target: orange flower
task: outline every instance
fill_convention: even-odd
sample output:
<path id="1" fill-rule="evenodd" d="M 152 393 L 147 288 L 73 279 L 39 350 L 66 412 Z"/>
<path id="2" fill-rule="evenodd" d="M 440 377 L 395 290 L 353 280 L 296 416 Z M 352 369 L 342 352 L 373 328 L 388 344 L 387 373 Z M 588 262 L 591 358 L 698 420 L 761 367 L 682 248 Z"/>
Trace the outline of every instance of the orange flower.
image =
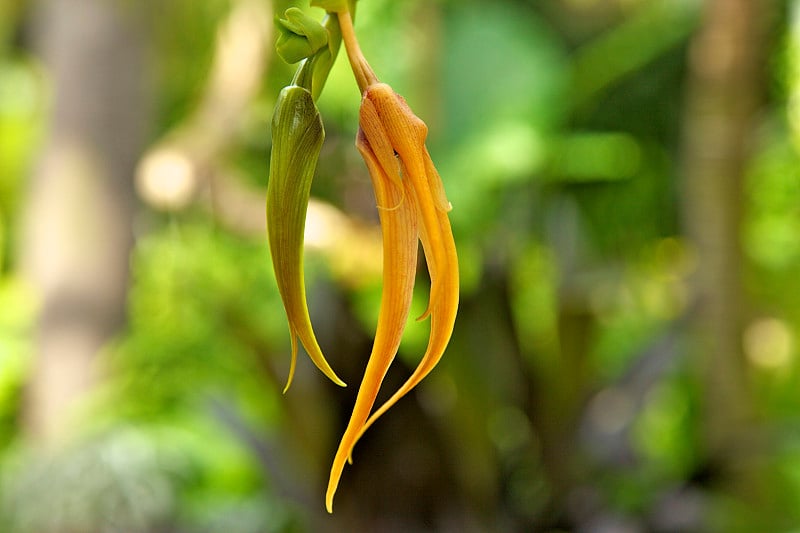
<path id="1" fill-rule="evenodd" d="M 333 462 L 326 497 L 326 508 L 332 513 L 332 502 L 344 465 L 358 439 L 373 422 L 419 383 L 439 363 L 451 336 L 457 311 L 459 295 L 458 263 L 454 241 L 447 213 L 452 208 L 446 198 L 442 182 L 425 145 L 427 126 L 410 109 L 403 98 L 396 94 L 388 85 L 376 81 L 365 88 L 360 111 L 360 129 L 357 144 L 366 162 L 375 186 L 379 207 L 383 196 L 390 200 L 399 200 L 394 207 L 380 209 L 384 240 L 384 290 L 375 342 L 357 398 L 354 410 Z M 416 229 L 397 229 L 394 224 L 411 225 L 410 215 L 416 219 L 431 280 L 431 290 L 428 307 L 422 318 L 431 317 L 431 333 L 427 349 L 417 368 L 402 387 L 382 406 L 367 418 L 389 365 L 395 356 L 407 317 L 413 287 L 414 261 L 407 260 L 416 257 L 417 240 L 409 238 Z M 385 196 L 385 188 L 392 190 L 396 196 Z"/>

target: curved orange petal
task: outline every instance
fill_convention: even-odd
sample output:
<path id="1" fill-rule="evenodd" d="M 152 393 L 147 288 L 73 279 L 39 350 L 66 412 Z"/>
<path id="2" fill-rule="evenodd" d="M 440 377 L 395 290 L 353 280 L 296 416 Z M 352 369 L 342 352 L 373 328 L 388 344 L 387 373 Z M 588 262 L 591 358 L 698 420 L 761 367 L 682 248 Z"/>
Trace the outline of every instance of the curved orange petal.
<path id="1" fill-rule="evenodd" d="M 389 160 L 384 159 L 389 166 L 384 167 L 363 132 L 359 131 L 357 146 L 369 170 L 376 196 L 383 236 L 383 289 L 377 328 L 373 348 L 357 396 L 351 417 L 340 443 L 332 465 L 326 497 L 327 512 L 332 512 L 333 498 L 346 461 L 350 455 L 373 406 L 381 384 L 398 349 L 408 316 L 411 302 L 416 268 L 418 235 L 416 219 L 416 208 L 413 196 L 406 183 L 400 180 L 398 163 L 393 157 Z"/>
<path id="2" fill-rule="evenodd" d="M 356 440 L 381 416 L 431 372 L 441 359 L 450 340 L 455 322 L 459 300 L 459 281 L 458 262 L 455 245 L 447 213 L 438 212 L 437 216 L 444 246 L 441 251 L 446 260 L 443 265 L 434 259 L 437 255 L 432 253 L 432 244 L 425 226 L 420 226 L 420 235 L 428 264 L 432 285 L 438 283 L 440 288 L 435 300 L 430 301 L 431 329 L 429 341 L 426 351 L 416 369 L 403 385 L 378 409 L 374 412 L 364 424 Z M 435 172 L 432 162 L 428 162 L 429 170 Z"/>

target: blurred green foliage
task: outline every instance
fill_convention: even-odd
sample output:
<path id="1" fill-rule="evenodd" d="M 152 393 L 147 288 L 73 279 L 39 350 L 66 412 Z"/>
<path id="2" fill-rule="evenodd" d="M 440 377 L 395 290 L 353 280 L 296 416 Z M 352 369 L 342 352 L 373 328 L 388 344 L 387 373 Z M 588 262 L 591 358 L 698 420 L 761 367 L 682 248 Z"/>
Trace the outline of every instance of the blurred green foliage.
<path id="1" fill-rule="evenodd" d="M 32 367 L 37 302 L 19 273 L 16 242 L 21 231 L 26 186 L 45 127 L 48 101 L 55 88 L 23 36 L 31 15 L 17 4 L 0 4 L 0 454 L 0 530 L 14 532 L 75 531 L 354 531 L 360 526 L 450 531 L 793 531 L 800 527 L 800 353 L 800 188 L 797 134 L 788 115 L 797 73 L 777 63 L 769 66 L 775 93 L 769 95 L 746 181 L 743 236 L 748 312 L 744 343 L 752 380 L 760 497 L 744 502 L 706 483 L 714 468 L 700 442 L 702 388 L 688 350 L 689 276 L 697 260 L 679 230 L 678 162 L 688 40 L 697 26 L 698 2 L 651 0 L 577 2 L 360 0 L 356 25 L 363 48 L 380 78 L 393 85 L 430 125 L 430 145 L 449 194 L 463 277 L 462 309 L 451 347 L 437 372 L 366 435 L 342 481 L 342 518 L 321 518 L 323 479 L 353 398 L 333 396 L 302 357 L 297 390 L 280 395 L 288 367 L 289 337 L 264 238 L 235 234 L 199 207 L 164 215 L 142 205 L 132 265 L 127 326 L 99 357 L 104 378 L 85 406 L 85 423 L 74 430 L 74 442 L 52 455 L 30 446 L 23 432 L 24 385 Z M 203 95 L 218 26 L 232 6 L 230 0 L 144 2 L 152 65 L 153 141 L 182 124 Z M 324 254 L 308 251 L 306 276 L 324 347 L 353 390 L 363 371 L 381 297 L 377 279 L 354 284 L 336 277 Z M 352 149 L 360 98 L 345 58 L 339 57 L 319 103 L 328 135 L 312 194 L 343 209 L 360 223 L 376 221 L 367 175 Z M 263 194 L 266 185 L 270 117 L 278 89 L 290 81 L 292 68 L 272 54 L 258 98 L 249 104 L 230 150 L 220 156 Z M 388 385 L 399 383 L 413 367 L 427 339 L 427 325 L 410 325 Z M 776 38 L 769 54 L 798 62 L 792 40 Z M 425 308 L 426 278 L 421 273 L 412 314 Z M 559 435 L 564 457 L 553 456 L 551 434 Z M 285 9 L 300 2 L 274 1 L 275 14 Z"/>

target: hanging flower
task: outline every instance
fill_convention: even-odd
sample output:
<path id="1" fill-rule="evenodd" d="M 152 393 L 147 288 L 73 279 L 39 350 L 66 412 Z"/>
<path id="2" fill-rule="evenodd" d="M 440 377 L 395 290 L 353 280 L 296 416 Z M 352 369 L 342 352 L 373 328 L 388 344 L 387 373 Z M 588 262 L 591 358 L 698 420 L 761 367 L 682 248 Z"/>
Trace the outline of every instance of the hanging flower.
<path id="1" fill-rule="evenodd" d="M 389 86 L 378 81 L 359 49 L 348 11 L 338 13 L 347 52 L 362 94 L 357 145 L 367 165 L 376 193 L 383 232 L 384 260 L 384 286 L 374 346 L 357 397 L 353 412 L 334 459 L 326 496 L 326 507 L 331 513 L 333 498 L 346 461 L 351 456 L 353 447 L 362 434 L 373 422 L 419 383 L 439 362 L 450 340 L 457 312 L 459 296 L 459 276 L 456 249 L 447 213 L 451 209 L 440 177 L 425 145 L 427 126 Z M 427 349 L 416 369 L 401 388 L 384 404 L 369 417 L 382 381 L 397 351 L 408 314 L 416 265 L 417 231 L 422 244 L 431 281 L 431 290 L 427 309 L 420 319 L 431 317 L 431 331 Z"/>
<path id="2" fill-rule="evenodd" d="M 302 61 L 291 86 L 281 91 L 273 119 L 273 143 L 267 199 L 268 234 L 278 286 L 289 321 L 292 343 L 292 355 L 287 390 L 294 374 L 298 338 L 313 361 L 335 384 L 344 385 L 327 363 L 314 336 L 307 306 L 303 273 L 303 234 L 312 178 L 325 134 L 315 103 L 343 39 L 362 96 L 356 145 L 371 176 L 382 229 L 383 255 L 383 289 L 374 343 L 348 424 L 333 461 L 326 497 L 326 506 L 329 512 L 346 461 L 350 458 L 356 442 L 371 424 L 427 376 L 443 356 L 453 330 L 459 299 L 458 259 L 448 216 L 450 209 L 441 179 L 426 147 L 427 126 L 387 84 L 379 82 L 360 50 L 352 24 L 353 0 L 314 0 L 310 3 L 329 12 L 322 25 L 292 7 L 277 22 L 281 33 L 277 45 L 279 53 L 289 62 Z M 409 314 L 416 272 L 418 245 L 421 241 L 431 282 L 428 307 L 419 320 L 431 318 L 429 345 L 412 375 L 382 406 L 373 412 L 374 403 L 384 378 L 397 352 Z"/>

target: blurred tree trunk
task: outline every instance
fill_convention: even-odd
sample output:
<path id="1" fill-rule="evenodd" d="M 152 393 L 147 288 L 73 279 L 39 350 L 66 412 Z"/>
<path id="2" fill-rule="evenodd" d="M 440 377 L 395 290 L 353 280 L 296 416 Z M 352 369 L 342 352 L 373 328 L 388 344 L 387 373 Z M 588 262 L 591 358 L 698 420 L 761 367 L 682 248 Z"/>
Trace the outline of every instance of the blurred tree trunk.
<path id="1" fill-rule="evenodd" d="M 743 197 L 743 177 L 756 125 L 757 114 L 765 81 L 765 12 L 771 3 L 763 0 L 708 0 L 703 23 L 691 45 L 690 54 L 683 151 L 683 204 L 685 229 L 697 255 L 694 289 L 697 299 L 694 320 L 698 343 L 696 352 L 704 391 L 703 437 L 708 455 L 714 459 L 724 476 L 737 460 L 733 455 L 745 450 L 734 449 L 752 412 L 747 383 L 746 367 L 741 344 L 744 302 L 741 268 L 743 257 L 740 244 Z"/>
<path id="2" fill-rule="evenodd" d="M 23 269 L 40 297 L 41 307 L 36 340 L 36 360 L 26 399 L 26 430 L 34 437 L 48 443 L 68 425 L 68 411 L 93 383 L 93 357 L 123 324 L 129 255 L 132 245 L 133 172 L 141 147 L 144 130 L 143 37 L 134 24 L 137 3 L 102 0 L 40 0 L 35 15 L 33 37 L 52 81 L 53 93 L 49 131 L 31 182 L 25 216 L 25 231 L 21 253 Z"/>

